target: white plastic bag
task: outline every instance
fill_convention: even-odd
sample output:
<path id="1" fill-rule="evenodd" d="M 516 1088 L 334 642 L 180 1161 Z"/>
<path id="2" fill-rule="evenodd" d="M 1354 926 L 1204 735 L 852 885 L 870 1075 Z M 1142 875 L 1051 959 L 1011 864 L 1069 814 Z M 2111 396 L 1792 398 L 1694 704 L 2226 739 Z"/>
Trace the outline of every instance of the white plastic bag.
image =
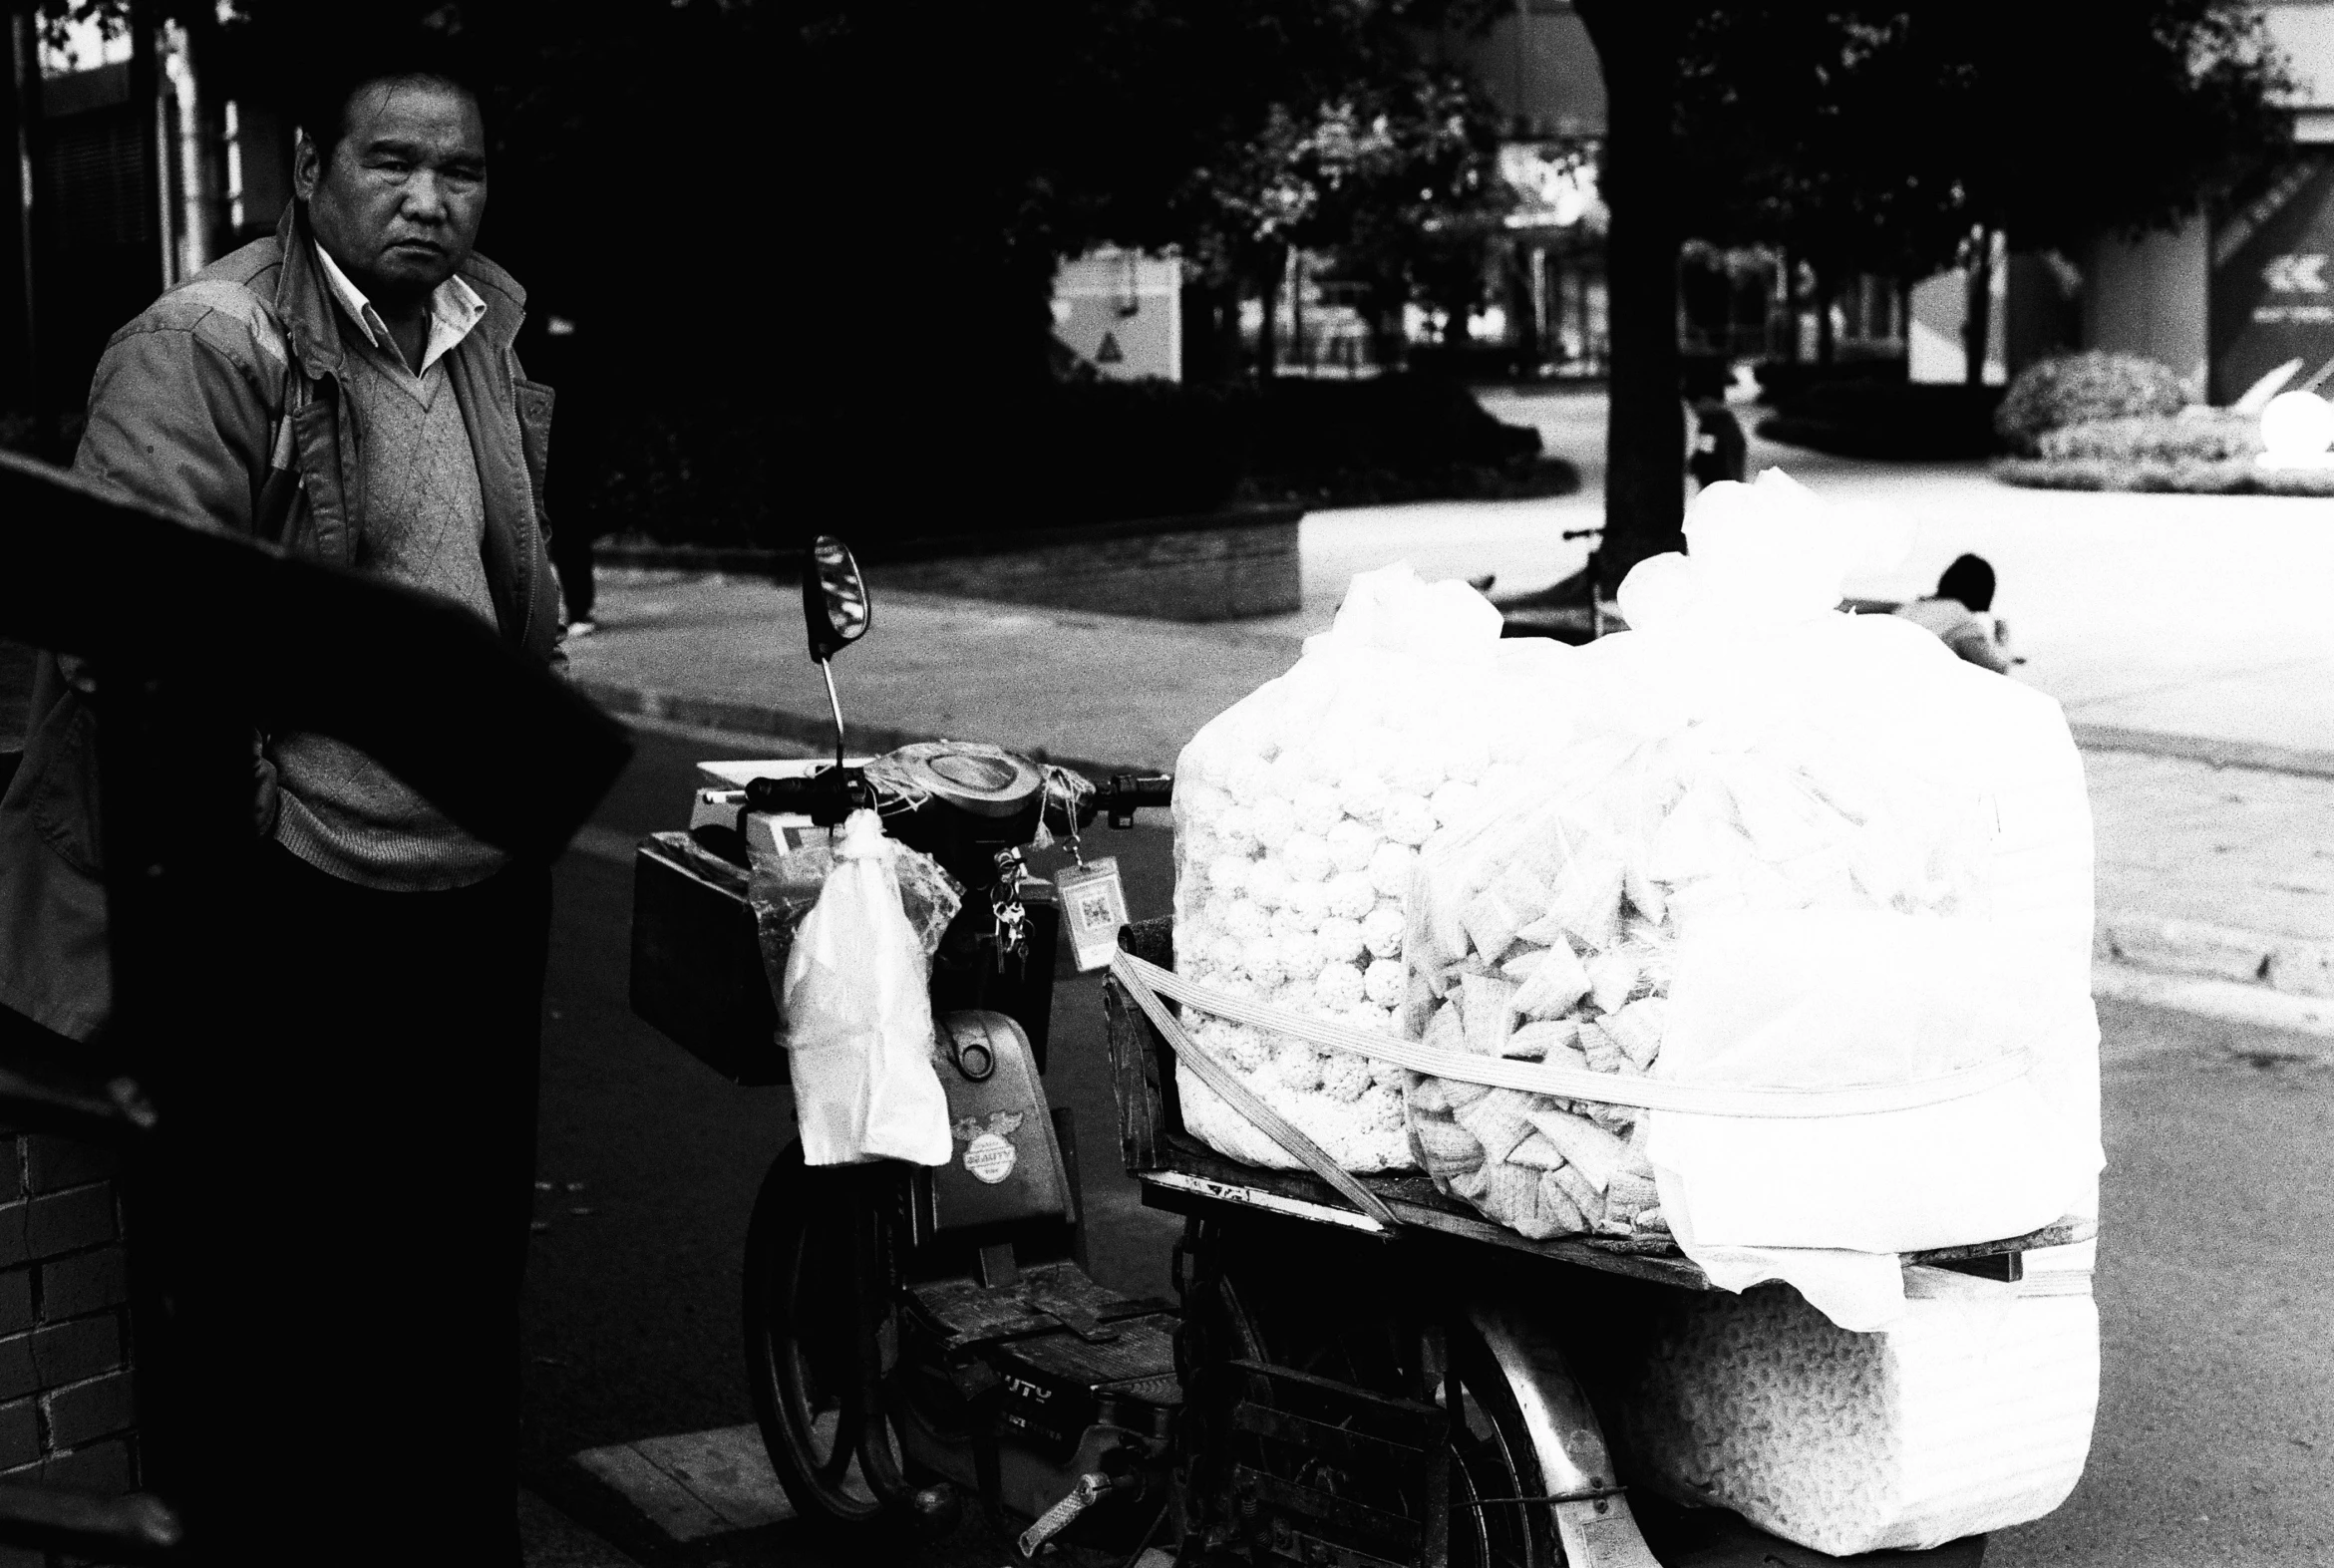
<path id="1" fill-rule="evenodd" d="M 1212 992 L 1391 1037 L 1398 1036 L 1407 894 L 1420 848 L 1525 778 L 1564 742 L 1569 728 L 1549 695 L 1563 686 L 1553 673 L 1574 651 L 1540 639 L 1501 641 L 1500 613 L 1464 582 L 1425 583 L 1406 562 L 1355 576 L 1332 630 L 1308 639 L 1300 663 L 1209 722 L 1184 750 L 1175 770 L 1176 971 Z M 1220 1018 L 1193 1023 L 1194 1040 L 1348 1170 L 1368 1172 L 1410 1165 L 1398 1067 Z M 1176 1078 L 1184 1128 L 1233 1159 L 1288 1169 L 1298 1162 L 1180 1066 Z"/>
<path id="2" fill-rule="evenodd" d="M 889 1158 L 935 1166 L 947 1162 L 952 1146 L 944 1092 L 933 1067 L 934 1028 L 926 985 L 926 953 L 902 910 L 893 861 L 899 847 L 883 834 L 877 813 L 862 808 L 844 822 L 834 866 L 786 959 L 784 1001 L 799 1125 L 807 1164 L 818 1166 Z"/>

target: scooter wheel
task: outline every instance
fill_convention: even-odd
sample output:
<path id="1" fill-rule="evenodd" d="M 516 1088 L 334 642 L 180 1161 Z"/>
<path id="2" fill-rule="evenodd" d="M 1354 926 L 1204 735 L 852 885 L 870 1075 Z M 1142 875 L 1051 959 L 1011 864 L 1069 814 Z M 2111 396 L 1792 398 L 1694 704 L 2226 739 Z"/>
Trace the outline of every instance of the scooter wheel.
<path id="1" fill-rule="evenodd" d="M 898 1439 L 882 1397 L 887 1355 L 896 1355 L 895 1292 L 896 1260 L 888 1197 L 897 1173 L 884 1165 L 806 1168 L 799 1144 L 791 1144 L 770 1168 L 756 1201 L 747 1242 L 744 1279 L 745 1345 L 753 1402 L 769 1458 L 799 1517 L 807 1523 L 860 1533 L 905 1522 L 914 1488 L 903 1478 Z"/>

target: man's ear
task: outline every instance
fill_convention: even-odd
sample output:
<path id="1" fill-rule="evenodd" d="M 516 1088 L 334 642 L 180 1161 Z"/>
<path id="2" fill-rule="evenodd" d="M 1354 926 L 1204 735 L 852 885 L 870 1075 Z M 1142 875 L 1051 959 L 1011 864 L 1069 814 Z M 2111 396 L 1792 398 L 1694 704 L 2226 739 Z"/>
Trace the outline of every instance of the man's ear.
<path id="1" fill-rule="evenodd" d="M 296 131 L 293 157 L 293 186 L 295 196 L 304 202 L 310 199 L 321 172 L 321 163 L 315 144 L 307 132 L 303 129 Z"/>

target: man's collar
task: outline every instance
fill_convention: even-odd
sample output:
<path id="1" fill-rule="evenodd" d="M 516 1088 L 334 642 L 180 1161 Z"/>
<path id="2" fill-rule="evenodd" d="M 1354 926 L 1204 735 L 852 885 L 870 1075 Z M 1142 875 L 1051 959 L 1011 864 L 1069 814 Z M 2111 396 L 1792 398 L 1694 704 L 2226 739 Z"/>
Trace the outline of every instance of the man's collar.
<path id="1" fill-rule="evenodd" d="M 439 359 L 460 344 L 488 313 L 487 301 L 460 276 L 455 274 L 435 289 L 430 299 L 430 328 L 419 373 L 426 375 Z M 330 291 L 370 345 L 382 353 L 396 353 L 390 330 L 371 302 L 337 264 L 320 242 L 312 242 L 313 251 L 320 263 Z"/>

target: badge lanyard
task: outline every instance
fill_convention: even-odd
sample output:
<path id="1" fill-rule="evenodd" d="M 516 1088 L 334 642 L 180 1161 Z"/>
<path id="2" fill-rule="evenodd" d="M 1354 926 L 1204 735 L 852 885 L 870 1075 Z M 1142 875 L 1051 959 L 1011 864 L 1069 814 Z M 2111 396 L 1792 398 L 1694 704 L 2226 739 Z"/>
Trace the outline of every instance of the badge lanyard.
<path id="1" fill-rule="evenodd" d="M 1076 830 L 1076 805 L 1072 802 L 1067 842 L 1075 864 L 1059 867 L 1054 876 L 1078 971 L 1085 972 L 1107 967 L 1118 945 L 1118 934 L 1130 918 L 1116 856 L 1106 856 L 1087 861 Z"/>

